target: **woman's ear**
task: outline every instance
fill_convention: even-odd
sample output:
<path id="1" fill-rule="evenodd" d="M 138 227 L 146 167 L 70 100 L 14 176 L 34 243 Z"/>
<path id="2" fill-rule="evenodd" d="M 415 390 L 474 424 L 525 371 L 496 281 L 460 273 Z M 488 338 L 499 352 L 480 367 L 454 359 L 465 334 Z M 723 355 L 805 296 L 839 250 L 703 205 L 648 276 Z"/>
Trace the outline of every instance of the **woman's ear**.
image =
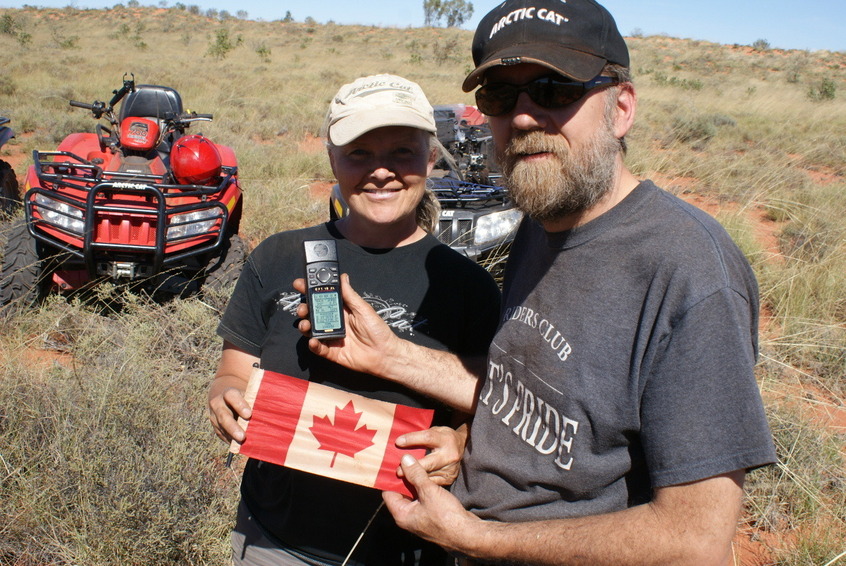
<path id="1" fill-rule="evenodd" d="M 335 146 L 327 146 L 327 153 L 329 158 L 330 164 L 331 169 L 336 179 L 337 179 L 335 160 L 335 154 L 334 156 Z"/>
<path id="2" fill-rule="evenodd" d="M 427 177 L 431 176 L 434 169 L 434 167 L 441 157 L 443 152 L 445 150 L 437 138 L 436 134 L 428 134 L 432 137 L 429 140 L 430 150 L 427 171 Z"/>

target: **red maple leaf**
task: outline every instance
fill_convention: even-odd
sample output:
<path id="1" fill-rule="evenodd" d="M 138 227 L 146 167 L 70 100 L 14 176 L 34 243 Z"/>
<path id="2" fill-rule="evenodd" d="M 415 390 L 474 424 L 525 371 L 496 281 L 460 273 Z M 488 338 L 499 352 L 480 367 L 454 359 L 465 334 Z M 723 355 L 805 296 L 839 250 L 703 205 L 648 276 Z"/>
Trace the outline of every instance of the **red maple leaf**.
<path id="1" fill-rule="evenodd" d="M 334 452 L 330 467 L 334 466 L 335 459 L 339 453 L 354 458 L 357 453 L 375 444 L 371 441 L 378 430 L 367 428 L 366 424 L 356 429 L 362 413 L 356 411 L 351 400 L 342 410 L 339 406 L 335 408 L 335 420 L 334 425 L 328 417 L 314 417 L 313 424 L 309 429 L 320 444 L 319 449 Z"/>

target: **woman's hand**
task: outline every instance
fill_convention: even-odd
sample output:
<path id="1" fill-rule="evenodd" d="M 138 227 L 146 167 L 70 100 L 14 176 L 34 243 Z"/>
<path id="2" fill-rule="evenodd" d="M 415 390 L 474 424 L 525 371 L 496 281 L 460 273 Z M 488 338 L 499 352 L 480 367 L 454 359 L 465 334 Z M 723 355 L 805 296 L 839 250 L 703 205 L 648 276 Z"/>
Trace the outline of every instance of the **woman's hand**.
<path id="1" fill-rule="evenodd" d="M 251 415 L 251 409 L 243 397 L 243 390 L 230 386 L 225 386 L 220 382 L 231 376 L 220 376 L 215 379 L 209 392 L 208 403 L 208 410 L 209 418 L 217 436 L 228 443 L 234 440 L 240 443 L 245 440 L 245 432 L 237 422 L 238 417 L 248 420 Z"/>
<path id="2" fill-rule="evenodd" d="M 234 440 L 240 443 L 245 440 L 245 431 L 238 423 L 238 417 L 248 420 L 251 415 L 251 408 L 244 398 L 244 394 L 253 366 L 259 362 L 259 358 L 249 354 L 225 341 L 223 351 L 215 377 L 209 389 L 208 396 L 208 416 L 217 436 L 227 442 Z"/>

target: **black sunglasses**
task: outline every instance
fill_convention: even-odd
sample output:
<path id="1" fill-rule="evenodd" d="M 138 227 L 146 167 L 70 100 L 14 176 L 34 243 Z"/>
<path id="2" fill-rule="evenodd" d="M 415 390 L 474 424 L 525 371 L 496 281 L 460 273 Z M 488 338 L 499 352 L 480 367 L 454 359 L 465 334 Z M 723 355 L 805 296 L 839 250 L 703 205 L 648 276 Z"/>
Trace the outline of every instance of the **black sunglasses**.
<path id="1" fill-rule="evenodd" d="M 479 110 L 487 116 L 497 116 L 510 112 L 514 107 L 521 92 L 526 92 L 534 103 L 544 108 L 553 109 L 564 107 L 579 100 L 590 91 L 598 87 L 618 84 L 619 82 L 615 77 L 599 76 L 587 82 L 580 82 L 565 80 L 559 74 L 541 77 L 523 85 L 517 85 L 506 83 L 491 83 L 483 85 L 475 92 L 476 104 Z"/>

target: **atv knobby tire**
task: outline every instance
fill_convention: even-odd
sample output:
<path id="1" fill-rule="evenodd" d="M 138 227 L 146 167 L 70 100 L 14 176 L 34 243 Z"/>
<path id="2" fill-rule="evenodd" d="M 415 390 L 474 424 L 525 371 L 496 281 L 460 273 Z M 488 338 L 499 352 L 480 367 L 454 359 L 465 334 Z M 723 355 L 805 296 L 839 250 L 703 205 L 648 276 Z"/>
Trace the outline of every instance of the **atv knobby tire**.
<path id="1" fill-rule="evenodd" d="M 19 191 L 19 185 L 15 173 L 10 164 L 4 161 L 0 160 L 0 216 L 12 216 L 20 206 L 21 202 Z"/>
<path id="2" fill-rule="evenodd" d="M 211 260 L 205 269 L 205 275 L 204 288 L 209 290 L 220 291 L 230 288 L 234 285 L 240 275 L 247 256 L 247 246 L 238 234 L 233 234 L 225 243 L 220 253 Z"/>
<path id="3" fill-rule="evenodd" d="M 0 305 L 7 305 L 12 304 L 14 308 L 24 309 L 36 306 L 45 298 L 50 288 L 52 271 L 48 266 L 53 263 L 40 257 L 38 244 L 34 237 L 29 233 L 25 218 L 19 218 L 13 222 L 9 231 L 2 262 L 2 271 L 0 271 Z"/>

